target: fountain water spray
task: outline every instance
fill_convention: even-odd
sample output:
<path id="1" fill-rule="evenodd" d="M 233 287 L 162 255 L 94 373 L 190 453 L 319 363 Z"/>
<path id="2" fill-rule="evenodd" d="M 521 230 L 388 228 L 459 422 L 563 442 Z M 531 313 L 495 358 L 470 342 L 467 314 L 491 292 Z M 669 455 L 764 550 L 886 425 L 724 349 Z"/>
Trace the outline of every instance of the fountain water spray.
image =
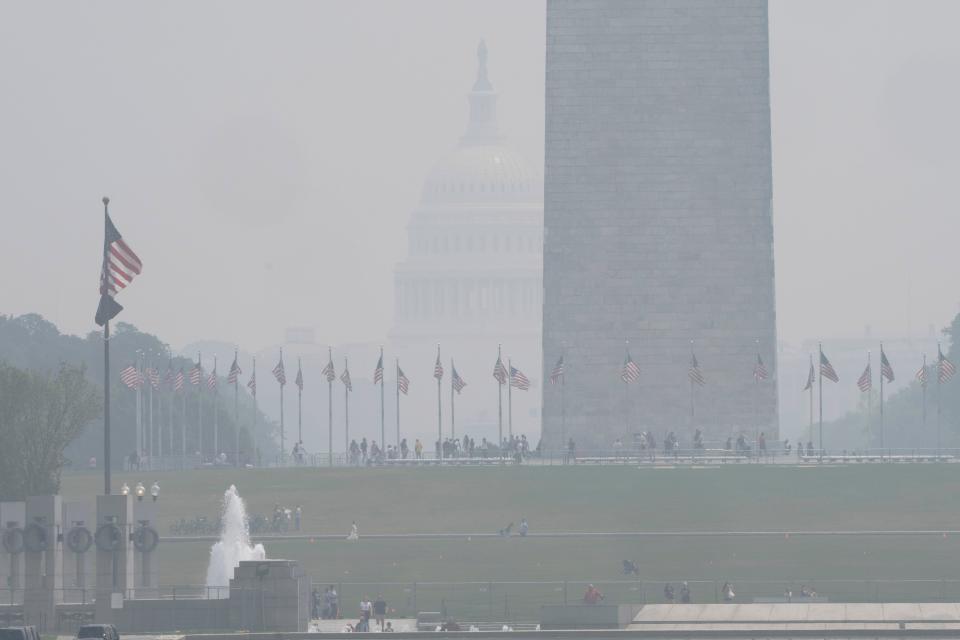
<path id="1" fill-rule="evenodd" d="M 224 495 L 222 507 L 222 520 L 220 540 L 212 546 L 206 580 L 206 587 L 227 587 L 236 567 L 244 560 L 264 560 L 266 556 L 263 544 L 252 545 L 250 541 L 247 515 L 244 502 L 239 495 L 235 486 L 231 485 Z M 224 589 L 222 593 L 211 593 L 211 597 L 228 597 Z"/>

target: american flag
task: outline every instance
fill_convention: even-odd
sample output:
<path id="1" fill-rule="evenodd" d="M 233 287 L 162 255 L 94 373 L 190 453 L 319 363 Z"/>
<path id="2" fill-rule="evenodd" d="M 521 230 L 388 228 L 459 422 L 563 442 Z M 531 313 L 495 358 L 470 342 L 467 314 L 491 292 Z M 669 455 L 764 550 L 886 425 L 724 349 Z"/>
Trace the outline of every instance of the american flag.
<path id="1" fill-rule="evenodd" d="M 440 356 L 438 351 L 438 353 L 435 364 L 434 372 L 434 376 L 438 381 L 442 380 L 444 374 L 444 370 L 440 360 Z"/>
<path id="2" fill-rule="evenodd" d="M 228 384 L 232 384 L 237 385 L 239 377 L 242 372 L 241 368 L 239 366 L 236 353 L 228 373 L 228 377 L 227 380 Z"/>
<path id="3" fill-rule="evenodd" d="M 762 360 L 761 356 L 757 353 L 757 362 L 754 368 L 753 374 L 756 381 L 766 380 L 768 377 L 768 372 Z"/>
<path id="4" fill-rule="evenodd" d="M 637 364 L 633 361 L 629 351 L 627 351 L 621 373 L 621 380 L 626 383 L 631 383 L 639 379 L 640 374 L 640 370 Z"/>
<path id="5" fill-rule="evenodd" d="M 809 367 L 808 377 L 805 385 L 803 391 L 811 390 L 815 381 L 815 371 L 814 366 L 812 362 L 812 356 Z"/>
<path id="6" fill-rule="evenodd" d="M 872 373 L 871 366 L 868 362 L 865 369 L 858 380 L 857 384 L 861 392 L 866 392 L 872 390 Z"/>
<path id="7" fill-rule="evenodd" d="M 282 358 L 282 352 L 278 363 L 273 370 L 273 374 L 282 387 L 286 383 L 285 371 L 284 364 Z"/>
<path id="8" fill-rule="evenodd" d="M 408 394 L 409 386 L 410 382 L 401 369 L 398 366 L 398 370 L 397 384 L 400 391 L 406 395 Z"/>
<path id="9" fill-rule="evenodd" d="M 691 353 L 691 359 L 688 372 L 688 376 L 691 381 L 701 386 L 705 385 L 705 379 L 699 365 L 695 355 Z"/>
<path id="10" fill-rule="evenodd" d="M 140 387 L 141 383 L 141 377 L 139 372 L 135 365 L 131 364 L 120 372 L 120 378 L 122 383 L 130 389 L 136 389 Z"/>
<path id="11" fill-rule="evenodd" d="M 184 386 L 184 378 L 185 378 L 182 366 L 175 377 L 173 386 L 175 391 L 181 391 Z"/>
<path id="12" fill-rule="evenodd" d="M 216 364 L 216 357 L 214 360 L 214 365 L 213 369 L 209 375 L 207 381 L 207 385 L 210 390 L 216 390 L 218 386 L 217 363 Z"/>
<path id="13" fill-rule="evenodd" d="M 510 365 L 510 386 L 521 390 L 529 390 L 530 386 L 530 380 L 518 369 Z"/>
<path id="14" fill-rule="evenodd" d="M 340 379 L 348 391 L 352 392 L 352 383 L 348 367 L 345 361 L 345 367 L 341 375 L 340 374 Z"/>
<path id="15" fill-rule="evenodd" d="M 893 370 L 891 365 L 885 354 L 881 346 L 881 376 L 885 378 L 889 382 L 893 382 L 895 378 Z"/>
<path id="16" fill-rule="evenodd" d="M 109 214 L 105 212 L 105 234 L 103 250 L 103 259 L 99 284 L 100 298 L 95 320 L 98 325 L 103 326 L 124 308 L 114 300 L 117 293 L 126 287 L 142 270 L 142 263 L 140 259 L 126 243 L 112 222 Z M 109 201 L 105 197 L 104 201 L 105 207 Z"/>
<path id="17" fill-rule="evenodd" d="M 298 362 L 298 368 L 297 375 L 295 379 L 295 384 L 302 393 L 304 380 L 303 382 L 302 368 Z M 329 375 L 328 378 L 329 380 Z"/>
<path id="18" fill-rule="evenodd" d="M 502 385 L 507 383 L 508 374 L 506 369 L 502 362 L 501 358 L 499 354 L 493 370 L 493 377 Z"/>
<path id="19" fill-rule="evenodd" d="M 255 397 L 256 396 L 257 386 L 256 377 L 256 373 L 255 368 L 248 382 L 247 386 L 250 391 L 251 395 Z"/>
<path id="20" fill-rule="evenodd" d="M 462 378 L 459 374 L 454 365 L 452 364 L 451 384 L 454 390 L 459 394 L 462 390 L 467 384 Z"/>
<path id="21" fill-rule="evenodd" d="M 382 352 L 376 366 L 373 376 L 373 380 L 374 384 L 381 383 L 383 382 L 383 376 L 384 370 L 383 361 L 383 357 Z"/>
<path id="22" fill-rule="evenodd" d="M 551 384 L 564 384 L 565 372 L 564 357 L 561 356 L 552 371 L 549 379 Z"/>
<path id="23" fill-rule="evenodd" d="M 820 375 L 834 382 L 839 382 L 839 379 L 832 365 L 822 351 L 820 353 Z"/>
<path id="24" fill-rule="evenodd" d="M 189 375 L 191 385 L 199 385 L 201 381 L 203 371 L 202 370 L 202 366 L 198 357 L 198 363 L 190 370 Z"/>
<path id="25" fill-rule="evenodd" d="M 943 384 L 949 381 L 956 372 L 956 367 L 944 356 L 938 344 L 938 383 Z"/>
<path id="26" fill-rule="evenodd" d="M 172 368 L 172 363 L 170 363 L 164 377 L 164 384 L 168 387 L 172 388 L 174 383 L 174 374 Z"/>
<path id="27" fill-rule="evenodd" d="M 152 386 L 155 390 L 159 390 L 160 386 L 161 377 L 160 376 L 159 370 L 153 367 L 147 368 L 147 378 Z"/>
<path id="28" fill-rule="evenodd" d="M 919 381 L 922 387 L 927 387 L 927 371 L 926 364 L 923 364 L 917 371 L 915 375 L 916 380 Z"/>
<path id="29" fill-rule="evenodd" d="M 323 370 L 322 373 L 326 378 L 328 382 L 335 381 L 336 377 L 334 365 L 331 358 L 328 363 Z"/>

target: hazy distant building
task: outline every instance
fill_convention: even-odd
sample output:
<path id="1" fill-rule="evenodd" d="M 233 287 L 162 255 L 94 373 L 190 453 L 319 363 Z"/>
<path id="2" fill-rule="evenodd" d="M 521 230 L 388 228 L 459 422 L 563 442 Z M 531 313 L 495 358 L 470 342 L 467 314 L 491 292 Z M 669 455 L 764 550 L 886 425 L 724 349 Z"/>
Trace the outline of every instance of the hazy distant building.
<path id="1" fill-rule="evenodd" d="M 436 385 L 432 375 L 437 343 L 441 343 L 446 376 L 443 381 L 444 433 L 449 436 L 450 357 L 455 357 L 458 371 L 468 384 L 456 401 L 457 436 L 467 431 L 479 445 L 481 437 L 497 436 L 497 388 L 492 376 L 498 343 L 503 343 L 504 363 L 509 355 L 534 384 L 529 392 L 514 391 L 514 431 L 534 436 L 539 433 L 542 279 L 542 177 L 502 140 L 497 127 L 497 94 L 487 76 L 487 47 L 481 42 L 478 51 L 478 74 L 469 95 L 469 126 L 453 152 L 437 164 L 424 182 L 420 205 L 412 213 L 408 230 L 408 257 L 395 267 L 395 322 L 389 338 L 387 378 L 393 380 L 394 356 L 399 354 L 404 371 L 411 380 L 410 397 L 402 399 L 410 421 L 418 431 L 436 434 Z M 504 435 L 507 431 L 506 407 L 504 403 Z"/>
<path id="2" fill-rule="evenodd" d="M 742 430 L 750 439 L 759 427 L 770 441 L 777 439 L 776 359 L 767 3 L 763 0 L 672 0 L 547 0 L 544 306 L 544 367 L 550 370 L 566 344 L 565 427 L 559 387 L 544 383 L 544 436 L 551 446 L 572 435 L 580 447 L 609 446 L 615 438 L 652 430 L 661 444 L 667 430 L 676 430 L 686 445 L 694 428 L 703 427 L 707 439 L 720 442 Z M 695 415 L 691 415 L 691 386 L 688 376 L 692 342 L 707 384 L 695 390 Z M 625 339 L 640 370 L 639 380 L 628 386 L 620 381 Z M 756 384 L 753 375 L 758 346 L 770 378 Z"/>

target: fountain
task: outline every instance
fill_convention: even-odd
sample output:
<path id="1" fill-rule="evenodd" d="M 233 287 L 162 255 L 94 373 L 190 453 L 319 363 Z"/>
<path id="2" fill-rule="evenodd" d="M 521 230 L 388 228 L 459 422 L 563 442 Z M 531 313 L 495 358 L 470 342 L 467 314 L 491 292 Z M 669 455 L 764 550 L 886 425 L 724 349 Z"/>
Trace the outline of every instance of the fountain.
<path id="1" fill-rule="evenodd" d="M 211 590 L 210 597 L 228 597 L 228 590 L 220 588 L 228 587 L 235 570 L 243 560 L 264 560 L 266 556 L 263 544 L 252 545 L 250 541 L 248 523 L 245 505 L 235 486 L 231 485 L 224 494 L 222 509 L 222 520 L 220 540 L 212 546 L 206 579 L 206 587 L 218 587 Z"/>

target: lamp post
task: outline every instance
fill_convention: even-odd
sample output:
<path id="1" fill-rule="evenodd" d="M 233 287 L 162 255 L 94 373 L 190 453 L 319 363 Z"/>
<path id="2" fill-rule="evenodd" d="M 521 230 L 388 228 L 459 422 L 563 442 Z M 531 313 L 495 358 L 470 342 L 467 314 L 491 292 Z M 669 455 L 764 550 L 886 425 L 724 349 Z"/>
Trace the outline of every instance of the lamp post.
<path id="1" fill-rule="evenodd" d="M 150 493 L 154 502 L 158 500 L 160 493 L 160 485 L 156 480 L 152 485 L 150 489 Z"/>
<path id="2" fill-rule="evenodd" d="M 146 492 L 146 490 L 142 482 L 137 482 L 135 489 L 135 493 L 137 497 L 138 501 L 142 501 L 143 498 Z"/>

